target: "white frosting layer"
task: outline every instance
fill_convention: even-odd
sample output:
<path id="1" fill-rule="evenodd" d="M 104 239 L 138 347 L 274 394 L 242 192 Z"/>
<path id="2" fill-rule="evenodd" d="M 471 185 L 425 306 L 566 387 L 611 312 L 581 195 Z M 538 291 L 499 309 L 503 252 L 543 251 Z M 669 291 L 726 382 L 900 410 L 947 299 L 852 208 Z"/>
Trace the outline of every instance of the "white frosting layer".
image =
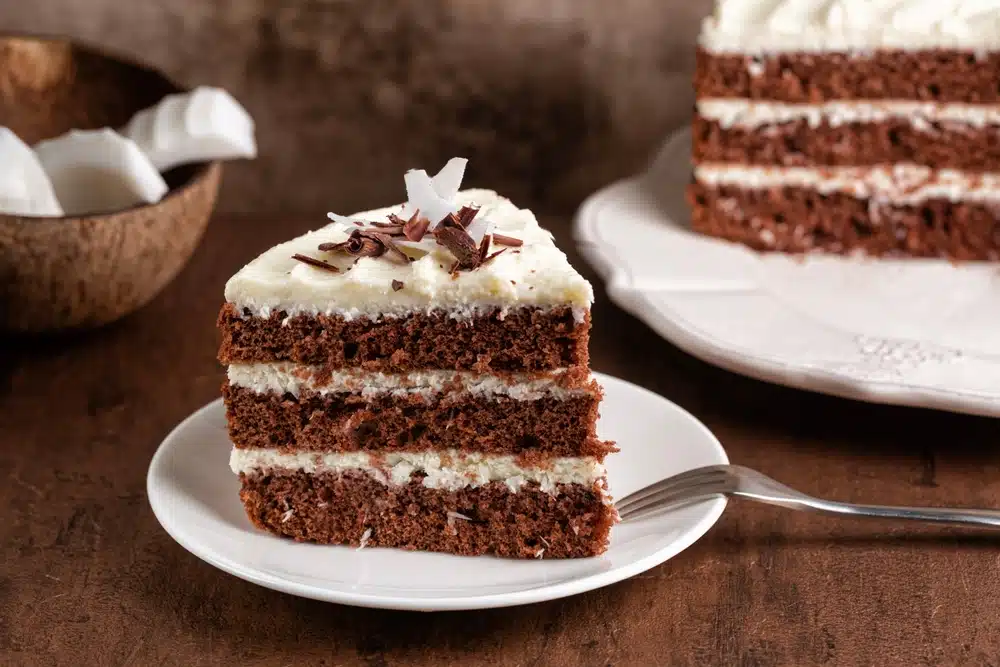
<path id="1" fill-rule="evenodd" d="M 523 247 L 510 248 L 483 267 L 453 275 L 448 272 L 456 259 L 428 233 L 420 243 L 400 242 L 406 252 L 417 259 L 407 264 L 397 264 L 383 257 L 358 259 L 339 253 L 324 253 L 317 250 L 319 243 L 344 241 L 355 226 L 337 222 L 271 249 L 243 268 L 226 283 L 225 295 L 227 301 L 258 316 L 267 317 L 274 312 L 338 315 L 348 319 L 404 316 L 417 312 L 448 311 L 453 318 L 466 318 L 499 307 L 508 310 L 524 307 L 571 306 L 579 320 L 594 300 L 591 285 L 571 267 L 565 255 L 555 246 L 551 234 L 540 227 L 531 211 L 517 208 L 508 200 L 489 190 L 467 190 L 454 196 L 454 204 L 481 207 L 477 219 L 489 219 L 497 233 L 522 239 Z M 295 252 L 322 259 L 341 268 L 341 274 L 318 269 L 291 259 Z M 349 216 L 360 221 L 385 221 L 390 213 L 401 213 L 402 205 Z M 393 280 L 404 283 L 399 292 L 392 289 Z"/>
<path id="2" fill-rule="evenodd" d="M 1000 202 L 1000 174 L 970 173 L 946 169 L 936 170 L 923 166 L 898 164 L 888 167 L 843 167 L 797 168 L 767 167 L 730 164 L 702 164 L 695 168 L 696 181 L 712 186 L 729 185 L 749 189 L 765 189 L 775 187 L 799 187 L 813 189 L 823 194 L 846 193 L 856 197 L 896 204 L 912 204 L 931 199 L 945 199 L 951 201 Z"/>
<path id="3" fill-rule="evenodd" d="M 803 120 L 813 127 L 821 125 L 837 126 L 853 123 L 875 123 L 893 119 L 904 119 L 920 130 L 933 130 L 929 123 L 957 123 L 976 128 L 1000 125 L 1000 105 L 945 104 L 911 101 L 836 101 L 817 104 L 788 104 L 733 98 L 700 99 L 696 104 L 698 113 L 706 119 L 718 122 L 723 127 L 735 127 L 754 128 Z"/>
<path id="4" fill-rule="evenodd" d="M 287 393 L 297 396 L 305 389 L 322 395 L 342 393 L 357 393 L 364 397 L 372 397 L 382 395 L 403 396 L 408 394 L 433 395 L 447 390 L 487 397 L 504 396 L 519 400 L 536 400 L 547 396 L 561 399 L 585 393 L 586 389 L 567 389 L 560 386 L 560 379 L 566 370 L 556 370 L 545 375 L 514 373 L 501 376 L 471 372 L 432 370 L 393 374 L 350 369 L 326 374 L 321 367 L 304 366 L 290 362 L 234 364 L 228 367 L 228 379 L 232 385 L 246 388 L 258 393 Z"/>
<path id="5" fill-rule="evenodd" d="M 746 53 L 860 51 L 884 49 L 918 50 L 925 49 L 957 49 L 981 51 L 1000 49 L 1000 0 L 716 0 L 715 13 L 703 22 L 700 43 L 704 49 L 715 52 Z"/>
<path id="6" fill-rule="evenodd" d="M 376 457 L 364 452 L 322 453 L 313 452 L 285 453 L 271 449 L 241 449 L 233 448 L 230 459 L 230 467 L 235 474 L 282 470 L 303 471 L 308 474 L 333 473 L 362 470 L 384 484 L 401 485 L 407 483 L 413 473 L 424 472 L 423 485 L 430 488 L 452 490 L 468 487 L 479 487 L 495 481 L 503 482 L 511 491 L 519 491 L 526 483 L 537 482 L 544 492 L 555 493 L 559 484 L 578 484 L 590 487 L 606 477 L 605 467 L 592 457 L 563 457 L 550 459 L 546 468 L 519 466 L 514 456 L 464 453 L 457 450 L 412 452 L 380 452 Z"/>

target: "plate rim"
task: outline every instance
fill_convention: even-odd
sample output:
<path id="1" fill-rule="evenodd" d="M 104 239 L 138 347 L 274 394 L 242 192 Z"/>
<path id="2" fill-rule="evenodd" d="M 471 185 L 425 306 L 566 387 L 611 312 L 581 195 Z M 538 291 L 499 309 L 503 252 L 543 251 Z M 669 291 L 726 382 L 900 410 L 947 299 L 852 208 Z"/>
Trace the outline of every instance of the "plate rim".
<path id="1" fill-rule="evenodd" d="M 701 331 L 697 326 L 665 304 L 648 299 L 645 289 L 630 279 L 627 263 L 618 258 L 597 229 L 597 213 L 610 201 L 621 200 L 621 192 L 642 192 L 644 182 L 651 178 L 659 163 L 688 138 L 691 128 L 681 127 L 670 134 L 652 161 L 642 172 L 609 184 L 587 197 L 578 209 L 573 219 L 573 237 L 579 251 L 605 282 L 609 298 L 618 306 L 647 325 L 663 338 L 685 352 L 710 364 L 747 377 L 787 387 L 869 403 L 931 409 L 987 417 L 1000 417 L 1000 399 L 931 387 L 918 387 L 901 383 L 863 378 L 846 371 L 836 372 L 815 366 L 769 358 L 735 346 Z M 705 243 L 730 243 L 706 237 Z M 662 220 L 673 222 L 666 213 L 661 213 Z"/>
<path id="2" fill-rule="evenodd" d="M 728 503 L 724 496 L 699 504 L 705 508 L 704 514 L 675 541 L 627 565 L 544 586 L 538 586 L 517 591 L 470 596 L 454 596 L 431 599 L 417 599 L 396 595 L 383 595 L 335 590 L 284 579 L 250 568 L 187 537 L 166 519 L 165 499 L 159 491 L 154 491 L 156 477 L 168 452 L 187 426 L 205 412 L 217 408 L 223 398 L 217 398 L 192 412 L 174 426 L 161 442 L 150 461 L 146 478 L 147 500 L 159 524 L 171 538 L 192 555 L 222 571 L 259 586 L 300 597 L 350 606 L 411 611 L 453 611 L 511 607 L 563 598 L 597 589 L 628 579 L 659 565 L 683 552 L 704 536 L 718 521 Z M 729 463 L 729 457 L 721 443 L 710 429 L 683 407 L 644 387 L 608 374 L 592 371 L 595 377 L 601 384 L 609 380 L 626 386 L 631 390 L 649 394 L 663 401 L 698 428 L 720 463 Z M 409 553 L 400 549 L 400 556 Z"/>

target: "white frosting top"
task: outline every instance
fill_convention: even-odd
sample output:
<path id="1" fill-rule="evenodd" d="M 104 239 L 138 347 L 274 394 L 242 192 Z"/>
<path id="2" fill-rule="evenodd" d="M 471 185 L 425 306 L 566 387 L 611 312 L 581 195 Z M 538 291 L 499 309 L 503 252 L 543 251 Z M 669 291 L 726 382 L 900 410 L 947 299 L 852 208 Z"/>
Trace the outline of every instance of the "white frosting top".
<path id="1" fill-rule="evenodd" d="M 919 50 L 924 49 L 957 49 L 977 51 L 1000 49 L 1000 0 L 716 0 L 715 13 L 703 22 L 700 44 L 705 50 L 716 52 L 747 53 L 850 51 L 869 51 L 881 49 Z"/>
<path id="2" fill-rule="evenodd" d="M 594 300 L 592 288 L 554 244 L 551 234 L 540 227 L 531 211 L 517 208 L 508 200 L 489 190 L 469 190 L 456 193 L 449 202 L 456 207 L 467 205 L 481 208 L 473 224 L 487 219 L 495 232 L 522 240 L 523 247 L 511 247 L 484 266 L 450 275 L 455 257 L 428 232 L 418 244 L 399 238 L 394 241 L 415 260 L 407 264 L 396 263 L 384 257 L 358 259 L 338 252 L 320 252 L 317 248 L 320 243 L 344 241 L 357 226 L 339 221 L 268 250 L 233 276 L 226 285 L 225 298 L 239 309 L 248 308 L 253 315 L 267 317 L 274 312 L 339 315 L 348 319 L 404 316 L 420 311 L 448 310 L 454 318 L 466 318 L 496 307 L 502 308 L 571 306 L 579 319 Z M 409 210 L 403 205 L 350 215 L 351 221 L 385 221 L 390 213 L 405 214 Z M 340 274 L 320 269 L 291 259 L 297 253 L 326 261 L 341 269 Z M 392 287 L 393 280 L 404 284 L 397 292 Z M 493 244 L 491 253 L 504 248 Z"/>

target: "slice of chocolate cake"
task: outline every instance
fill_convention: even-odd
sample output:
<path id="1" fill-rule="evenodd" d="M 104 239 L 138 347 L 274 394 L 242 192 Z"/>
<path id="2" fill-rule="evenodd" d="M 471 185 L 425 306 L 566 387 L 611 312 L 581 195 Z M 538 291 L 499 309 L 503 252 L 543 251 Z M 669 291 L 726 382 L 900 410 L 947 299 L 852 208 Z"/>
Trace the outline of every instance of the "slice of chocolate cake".
<path id="1" fill-rule="evenodd" d="M 814 251 L 992 260 L 1000 257 L 1000 4 L 975 0 L 904 1 L 900 0 L 717 0 L 715 14 L 705 20 L 699 42 L 695 80 L 697 112 L 693 129 L 694 182 L 688 191 L 694 229 L 760 249 L 793 252 Z"/>
<path id="2" fill-rule="evenodd" d="M 588 370 L 591 289 L 532 216 L 490 190 L 459 191 L 466 161 L 455 158 L 433 179 L 421 170 L 406 173 L 407 204 L 345 217 L 331 214 L 333 224 L 268 250 L 229 280 L 219 323 L 223 337 L 219 358 L 229 368 L 224 394 L 233 448 L 230 467 L 242 480 L 241 497 L 251 521 L 262 529 L 298 540 L 524 558 L 590 557 L 605 551 L 616 514 L 610 502 L 603 460 L 615 447 L 596 435 L 600 389 Z"/>

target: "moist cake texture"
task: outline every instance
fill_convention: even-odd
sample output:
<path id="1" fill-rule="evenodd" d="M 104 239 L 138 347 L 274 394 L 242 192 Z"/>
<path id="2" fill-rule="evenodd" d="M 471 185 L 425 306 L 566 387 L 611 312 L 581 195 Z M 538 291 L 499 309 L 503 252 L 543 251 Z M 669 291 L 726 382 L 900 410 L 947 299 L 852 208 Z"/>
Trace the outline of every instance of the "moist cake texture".
<path id="1" fill-rule="evenodd" d="M 694 230 L 766 250 L 792 252 L 815 251 L 983 260 L 1000 259 L 1000 49 L 1000 3 L 956 0 L 929 3 L 912 0 L 717 0 L 714 14 L 702 23 L 695 78 L 696 114 L 693 126 L 694 178 L 688 192 Z"/>
<path id="2" fill-rule="evenodd" d="M 530 213 L 489 190 L 459 190 L 466 161 L 455 158 L 433 179 L 420 169 L 406 173 L 407 203 L 345 217 L 331 214 L 332 224 L 266 251 L 229 280 L 218 322 L 223 337 L 218 357 L 228 368 L 223 392 L 233 449 L 229 466 L 242 480 L 241 498 L 251 521 L 262 530 L 299 540 L 364 547 L 376 546 L 522 558 L 586 557 L 604 552 L 616 517 L 608 491 L 603 459 L 616 449 L 595 432 L 602 390 L 589 372 L 588 344 L 592 290 Z"/>

